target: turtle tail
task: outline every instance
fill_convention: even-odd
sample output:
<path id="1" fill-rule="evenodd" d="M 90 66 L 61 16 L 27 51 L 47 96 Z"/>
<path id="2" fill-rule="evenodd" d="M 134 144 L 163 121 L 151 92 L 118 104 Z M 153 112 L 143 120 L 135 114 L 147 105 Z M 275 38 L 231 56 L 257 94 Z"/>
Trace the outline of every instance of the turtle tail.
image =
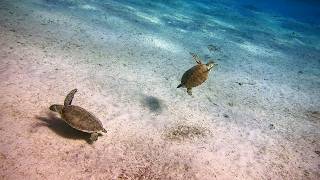
<path id="1" fill-rule="evenodd" d="M 183 84 L 180 84 L 176 87 L 179 88 L 183 86 Z"/>

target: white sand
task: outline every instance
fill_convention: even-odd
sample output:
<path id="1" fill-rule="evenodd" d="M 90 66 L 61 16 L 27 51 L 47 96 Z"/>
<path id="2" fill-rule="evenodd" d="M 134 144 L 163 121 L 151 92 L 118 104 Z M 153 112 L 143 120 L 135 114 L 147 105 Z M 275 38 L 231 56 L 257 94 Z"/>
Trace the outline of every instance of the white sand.
<path id="1" fill-rule="evenodd" d="M 197 33 L 193 34 L 195 38 L 191 45 L 186 45 L 180 35 L 163 36 L 168 29 L 163 29 L 164 33 L 152 33 L 116 16 L 107 16 L 103 25 L 98 25 L 103 17 L 98 15 L 86 18 L 77 15 L 77 11 L 47 10 L 41 6 L 40 0 L 22 4 L 17 1 L 3 0 L 0 4 L 0 179 L 116 179 L 121 178 L 136 179 L 140 178 L 153 179 L 314 179 L 320 179 L 320 155 L 315 153 L 320 150 L 320 121 L 317 115 L 312 116 L 308 111 L 319 111 L 320 78 L 318 53 L 313 51 L 305 58 L 314 59 L 299 67 L 298 60 L 300 56 L 293 53 L 284 54 L 276 49 L 248 42 L 238 43 L 229 42 L 217 37 L 225 54 L 212 54 L 224 58 L 205 84 L 194 89 L 194 97 L 189 97 L 184 90 L 176 89 L 182 73 L 194 64 L 188 53 L 192 48 L 201 51 L 209 44 L 202 43 Z M 55 103 L 62 103 L 66 94 L 73 88 L 78 88 L 79 92 L 75 96 L 73 103 L 87 109 L 100 118 L 108 133 L 102 136 L 92 146 L 86 142 L 88 135 L 72 129 L 59 119 L 57 115 L 49 112 L 48 107 Z M 180 125 L 198 128 L 200 135 L 183 139 L 169 138 Z M 155 26 L 161 26 L 163 22 L 159 19 L 145 13 L 136 14 Z M 77 6 L 84 10 L 99 11 L 95 6 L 85 4 Z M 215 20 L 219 25 L 237 27 L 226 22 Z M 301 68 L 306 73 L 296 75 Z M 224 32 L 217 31 L 216 36 Z"/>

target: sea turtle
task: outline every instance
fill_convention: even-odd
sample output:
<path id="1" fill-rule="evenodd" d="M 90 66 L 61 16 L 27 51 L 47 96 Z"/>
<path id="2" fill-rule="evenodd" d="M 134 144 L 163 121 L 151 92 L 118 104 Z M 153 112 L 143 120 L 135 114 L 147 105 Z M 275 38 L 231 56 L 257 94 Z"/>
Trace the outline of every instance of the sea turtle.
<path id="1" fill-rule="evenodd" d="M 106 133 L 107 131 L 104 129 L 102 124 L 98 118 L 97 118 L 92 114 L 79 106 L 71 105 L 74 95 L 77 91 L 77 89 L 72 89 L 66 97 L 64 103 L 64 105 L 59 105 L 57 104 L 51 105 L 49 109 L 52 111 L 57 112 L 60 114 L 62 119 L 68 124 L 72 127 L 78 130 L 89 133 L 91 134 L 90 138 L 91 142 L 95 141 L 97 140 L 99 135 L 102 132 Z"/>
<path id="2" fill-rule="evenodd" d="M 207 80 L 209 71 L 215 66 L 218 65 L 211 61 L 210 61 L 206 64 L 202 64 L 202 63 L 199 57 L 194 53 L 190 53 L 195 61 L 197 62 L 197 65 L 194 66 L 188 70 L 184 73 L 181 80 L 181 84 L 176 87 L 178 88 L 183 87 L 187 88 L 187 93 L 190 95 L 192 95 L 192 88 L 198 86 Z"/>

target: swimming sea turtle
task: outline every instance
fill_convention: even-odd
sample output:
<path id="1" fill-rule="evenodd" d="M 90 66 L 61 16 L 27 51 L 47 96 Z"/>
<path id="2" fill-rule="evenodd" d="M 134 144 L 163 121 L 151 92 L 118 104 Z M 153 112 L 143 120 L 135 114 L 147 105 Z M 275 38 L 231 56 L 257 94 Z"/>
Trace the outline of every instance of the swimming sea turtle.
<path id="1" fill-rule="evenodd" d="M 66 97 L 64 103 L 64 105 L 59 105 L 57 104 L 51 105 L 49 109 L 52 111 L 57 112 L 60 114 L 62 119 L 68 124 L 72 127 L 78 130 L 92 134 L 90 138 L 91 142 L 96 141 L 99 135 L 102 132 L 106 133 L 107 131 L 104 129 L 102 124 L 98 118 L 97 118 L 92 114 L 79 106 L 71 105 L 74 95 L 77 91 L 77 89 L 72 89 Z"/>
<path id="2" fill-rule="evenodd" d="M 187 93 L 190 95 L 192 95 L 192 88 L 197 86 L 201 84 L 207 80 L 209 71 L 215 66 L 218 65 L 211 61 L 206 64 L 202 64 L 201 60 L 200 59 L 196 54 L 192 53 L 190 53 L 195 61 L 197 62 L 197 65 L 194 66 L 185 72 L 182 77 L 181 82 L 181 84 L 176 88 L 185 87 L 187 88 Z"/>

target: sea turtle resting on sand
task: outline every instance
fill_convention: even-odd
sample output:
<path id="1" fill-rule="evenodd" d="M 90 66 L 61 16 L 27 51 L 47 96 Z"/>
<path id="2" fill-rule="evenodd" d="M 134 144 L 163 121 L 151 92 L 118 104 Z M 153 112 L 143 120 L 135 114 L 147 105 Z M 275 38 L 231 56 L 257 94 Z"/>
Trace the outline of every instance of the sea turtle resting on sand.
<path id="1" fill-rule="evenodd" d="M 190 95 L 192 95 L 192 88 L 198 86 L 207 80 L 209 71 L 215 66 L 218 65 L 211 61 L 206 64 L 202 64 L 201 60 L 200 59 L 196 54 L 192 53 L 190 53 L 195 61 L 197 62 L 197 65 L 194 66 L 185 72 L 182 77 L 181 82 L 181 83 L 177 88 L 183 87 L 187 88 L 187 93 Z"/>
<path id="2" fill-rule="evenodd" d="M 60 114 L 62 119 L 68 124 L 72 127 L 78 130 L 92 134 L 91 135 L 90 140 L 92 142 L 97 140 L 99 135 L 102 132 L 106 133 L 107 131 L 104 129 L 102 124 L 99 119 L 94 116 L 94 115 L 82 108 L 78 106 L 71 105 L 74 95 L 77 91 L 77 89 L 72 89 L 66 97 L 64 103 L 64 105 L 56 105 L 58 104 L 51 105 L 49 109 L 52 111 L 57 112 Z"/>

